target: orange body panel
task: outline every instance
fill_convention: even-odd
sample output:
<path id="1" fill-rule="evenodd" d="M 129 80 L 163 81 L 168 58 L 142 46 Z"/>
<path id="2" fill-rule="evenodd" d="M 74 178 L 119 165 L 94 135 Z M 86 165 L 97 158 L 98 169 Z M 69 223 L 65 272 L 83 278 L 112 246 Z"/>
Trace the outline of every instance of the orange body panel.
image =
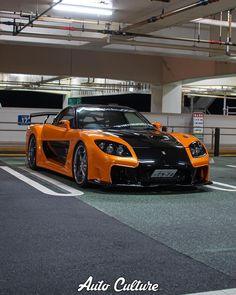
<path id="1" fill-rule="evenodd" d="M 37 166 L 39 167 L 46 168 L 73 178 L 72 168 L 74 152 L 77 144 L 81 141 L 85 144 L 88 155 L 88 180 L 95 180 L 107 183 L 111 183 L 110 172 L 112 166 L 115 165 L 124 166 L 134 168 L 139 164 L 136 156 L 131 146 L 118 137 L 104 133 L 100 131 L 93 131 L 74 129 L 67 130 L 64 128 L 55 126 L 48 124 L 43 125 L 37 125 L 29 127 L 26 136 L 26 157 L 28 153 L 28 144 L 30 136 L 34 134 L 37 140 Z M 47 159 L 43 151 L 43 141 L 50 140 L 51 141 L 62 140 L 70 142 L 66 161 L 65 165 L 60 164 L 52 160 Z M 109 155 L 100 150 L 95 143 L 95 139 L 102 139 L 114 141 L 126 145 L 129 149 L 132 155 L 132 157 L 127 158 Z"/>
<path id="2" fill-rule="evenodd" d="M 32 125 L 28 128 L 26 136 L 26 154 L 28 154 L 28 145 L 30 137 L 32 134 L 36 137 L 37 153 L 36 158 L 37 166 L 49 169 L 73 178 L 73 160 L 75 149 L 78 143 L 82 141 L 86 147 L 88 156 L 88 180 L 111 184 L 111 168 L 115 165 L 136 168 L 140 164 L 132 147 L 125 141 L 119 137 L 106 132 L 94 130 L 67 129 L 62 127 L 49 124 L 45 124 L 43 125 Z M 189 149 L 189 144 L 199 139 L 190 135 L 178 133 L 166 133 L 171 135 L 184 146 L 193 167 L 197 168 L 200 167 L 204 167 L 201 171 L 202 176 L 207 182 L 209 179 L 209 157 L 208 153 L 200 158 L 193 158 Z M 44 152 L 43 145 L 43 141 L 58 141 L 62 140 L 65 142 L 69 142 L 69 146 L 66 160 L 64 165 L 46 157 Z M 125 145 L 131 153 L 132 157 L 121 157 L 107 154 L 98 148 L 94 141 L 97 139 L 110 140 Z M 159 130 L 155 132 L 159 134 Z"/>
<path id="3" fill-rule="evenodd" d="M 202 170 L 204 174 L 203 176 L 206 181 L 209 181 L 210 174 L 209 169 L 209 154 L 205 145 L 202 143 L 205 148 L 207 152 L 206 155 L 198 158 L 193 158 L 191 153 L 189 147 L 190 144 L 195 141 L 199 141 L 199 139 L 198 138 L 188 134 L 184 134 L 175 132 L 172 132 L 171 135 L 175 138 L 181 143 L 183 144 L 191 162 L 192 166 L 196 168 L 199 167 L 207 167 L 203 170 Z"/>

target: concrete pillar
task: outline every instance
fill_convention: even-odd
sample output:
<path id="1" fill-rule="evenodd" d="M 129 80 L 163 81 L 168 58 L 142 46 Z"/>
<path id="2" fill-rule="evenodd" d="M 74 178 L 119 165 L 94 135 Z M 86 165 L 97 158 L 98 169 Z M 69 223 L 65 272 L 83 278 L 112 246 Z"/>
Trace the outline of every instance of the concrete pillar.
<path id="1" fill-rule="evenodd" d="M 182 109 L 182 84 L 180 83 L 176 83 L 174 84 L 169 84 L 162 86 L 152 86 L 151 105 L 151 112 L 156 113 L 181 113 Z"/>
<path id="2" fill-rule="evenodd" d="M 68 105 L 68 100 L 70 97 L 70 93 L 66 93 L 68 94 L 64 95 L 63 100 L 63 108 L 67 107 Z"/>
<path id="3" fill-rule="evenodd" d="M 180 114 L 182 110 L 182 84 L 180 83 L 176 84 L 168 84 L 163 86 L 163 90 L 162 109 L 162 113 L 176 113 Z"/>
<path id="4" fill-rule="evenodd" d="M 152 86 L 151 89 L 151 112 L 154 113 L 162 113 L 162 105 L 163 87 L 161 86 Z"/>

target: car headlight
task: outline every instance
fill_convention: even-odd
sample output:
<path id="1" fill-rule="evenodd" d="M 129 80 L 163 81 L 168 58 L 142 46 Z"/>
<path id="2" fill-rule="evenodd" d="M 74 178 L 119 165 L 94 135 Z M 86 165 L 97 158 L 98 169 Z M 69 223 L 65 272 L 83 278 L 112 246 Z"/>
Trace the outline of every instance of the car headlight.
<path id="1" fill-rule="evenodd" d="M 122 144 L 116 142 L 104 140 L 95 140 L 96 145 L 104 152 L 111 155 L 114 155 L 122 157 L 130 157 L 132 156 L 130 152 L 126 146 Z"/>
<path id="2" fill-rule="evenodd" d="M 191 143 L 189 146 L 191 153 L 194 158 L 200 157 L 206 155 L 206 150 L 200 141 L 196 141 L 196 142 Z"/>

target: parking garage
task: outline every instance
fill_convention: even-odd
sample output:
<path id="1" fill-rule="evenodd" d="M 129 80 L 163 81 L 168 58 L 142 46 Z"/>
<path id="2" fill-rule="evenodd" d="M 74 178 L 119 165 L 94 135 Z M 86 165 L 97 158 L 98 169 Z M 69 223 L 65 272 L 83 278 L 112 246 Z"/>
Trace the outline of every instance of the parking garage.
<path id="1" fill-rule="evenodd" d="M 235 93 L 236 88 L 235 39 L 236 1 L 164 1 L 136 0 L 126 1 L 104 0 L 39 1 L 0 1 L 0 104 L 0 236 L 0 294 L 108 294 L 213 295 L 236 295 L 236 231 L 235 227 L 236 159 Z M 163 167 L 156 166 L 145 182 L 127 180 L 128 174 L 122 174 L 126 185 L 115 185 L 104 177 L 110 159 L 132 169 L 148 161 L 157 163 L 160 157 Z M 57 138 L 49 132 L 51 139 L 33 133 L 37 143 L 42 139 L 42 145 L 37 145 L 30 150 L 30 136 L 26 141 L 26 134 L 33 126 L 58 128 L 69 133 L 82 132 L 66 146 L 67 134 L 62 136 L 59 144 L 53 145 Z M 115 133 L 102 114 L 94 115 L 101 109 L 128 111 L 129 116 L 136 109 L 143 123 L 132 118 L 135 128 L 122 123 Z M 169 180 L 178 172 L 172 161 L 178 160 L 178 164 L 198 169 L 202 167 L 201 157 L 209 156 L 209 173 L 197 172 L 186 178 L 178 177 L 177 186 Z M 86 122 L 93 129 L 82 128 L 79 121 L 82 116 L 76 115 L 73 127 L 66 122 L 68 117 L 59 116 L 62 109 L 70 110 L 81 107 L 94 107 Z M 75 158 L 74 154 L 81 158 L 81 174 L 86 174 L 89 186 L 75 176 Z M 56 167 L 54 157 L 58 150 L 68 153 Z M 160 155 L 148 148 L 155 140 L 161 143 Z M 137 147 L 140 142 L 146 153 L 140 161 Z M 182 147 L 188 155 L 185 165 L 180 152 Z M 36 170 L 30 161 L 36 148 Z M 204 153 L 195 160 L 194 153 L 202 149 Z M 96 145 L 92 145 L 86 137 L 93 137 Z M 144 131 L 143 121 L 152 131 Z M 171 150 L 174 142 L 179 151 Z M 103 161 L 97 159 L 106 153 Z M 71 158 L 68 151 L 73 145 Z M 83 154 L 78 153 L 84 145 Z M 67 165 L 71 173 L 65 172 Z M 88 161 L 84 164 L 84 154 Z"/>

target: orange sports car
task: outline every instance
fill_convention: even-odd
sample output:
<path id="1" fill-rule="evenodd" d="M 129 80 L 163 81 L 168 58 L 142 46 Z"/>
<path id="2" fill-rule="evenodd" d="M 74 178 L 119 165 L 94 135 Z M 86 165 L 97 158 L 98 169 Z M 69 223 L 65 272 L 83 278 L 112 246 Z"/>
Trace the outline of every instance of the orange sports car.
<path id="1" fill-rule="evenodd" d="M 65 108 L 56 116 L 52 123 L 34 124 L 28 128 L 26 138 L 27 161 L 30 168 L 35 169 L 43 167 L 74 178 L 79 186 L 84 187 L 91 182 L 100 184 L 117 185 L 150 186 L 167 185 L 196 185 L 209 183 L 209 156 L 206 148 L 199 139 L 191 135 L 172 132 L 162 132 L 159 123 L 151 124 L 145 117 L 133 109 L 119 106 L 89 105 L 79 105 Z M 54 113 L 32 113 L 30 117 L 56 115 Z"/>

